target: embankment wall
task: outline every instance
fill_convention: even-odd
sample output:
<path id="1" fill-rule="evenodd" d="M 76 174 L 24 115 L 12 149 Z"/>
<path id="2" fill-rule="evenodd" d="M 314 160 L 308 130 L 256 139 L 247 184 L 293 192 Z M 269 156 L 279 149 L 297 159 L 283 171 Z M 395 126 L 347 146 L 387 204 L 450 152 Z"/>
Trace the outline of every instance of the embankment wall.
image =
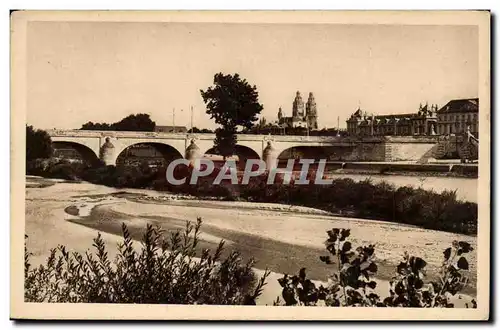
<path id="1" fill-rule="evenodd" d="M 404 161 L 418 161 L 425 157 L 429 157 L 438 142 L 438 138 L 430 136 L 420 137 L 409 136 L 407 137 L 378 137 L 362 138 L 352 141 L 352 146 L 334 146 L 329 148 L 328 152 L 330 161 L 336 161 L 357 162 L 362 161 L 381 162 Z"/>

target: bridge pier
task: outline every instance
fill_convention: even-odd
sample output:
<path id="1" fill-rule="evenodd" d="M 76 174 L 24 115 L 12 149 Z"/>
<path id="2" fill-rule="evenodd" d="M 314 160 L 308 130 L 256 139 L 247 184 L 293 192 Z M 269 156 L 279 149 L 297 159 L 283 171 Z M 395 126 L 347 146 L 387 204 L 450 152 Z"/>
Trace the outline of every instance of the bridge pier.
<path id="1" fill-rule="evenodd" d="M 276 168 L 277 166 L 277 158 L 278 156 L 270 141 L 268 141 L 266 147 L 263 151 L 262 156 L 263 161 L 266 163 L 266 171 L 270 171 Z"/>
<path id="2" fill-rule="evenodd" d="M 196 144 L 194 139 L 191 139 L 190 144 L 186 149 L 185 156 L 186 159 L 190 162 L 191 166 L 198 166 L 198 164 L 196 164 L 196 160 L 201 158 L 200 149 Z"/>
<path id="3" fill-rule="evenodd" d="M 116 156 L 116 149 L 114 145 L 111 142 L 109 137 L 106 137 L 105 142 L 102 146 L 100 150 L 100 154 L 99 157 L 102 162 L 107 166 L 112 165 L 116 165 L 116 160 L 118 156 L 117 154 Z"/>

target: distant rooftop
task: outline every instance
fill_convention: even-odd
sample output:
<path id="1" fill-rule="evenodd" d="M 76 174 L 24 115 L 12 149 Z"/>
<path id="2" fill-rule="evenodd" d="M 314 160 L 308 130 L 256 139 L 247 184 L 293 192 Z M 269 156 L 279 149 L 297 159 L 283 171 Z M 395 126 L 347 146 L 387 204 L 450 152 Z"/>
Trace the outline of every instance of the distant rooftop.
<path id="1" fill-rule="evenodd" d="M 478 112 L 479 110 L 479 99 L 477 98 L 472 98 L 470 99 L 458 99 L 449 101 L 449 102 L 440 109 L 439 108 L 438 113 L 455 113 L 474 112 Z"/>

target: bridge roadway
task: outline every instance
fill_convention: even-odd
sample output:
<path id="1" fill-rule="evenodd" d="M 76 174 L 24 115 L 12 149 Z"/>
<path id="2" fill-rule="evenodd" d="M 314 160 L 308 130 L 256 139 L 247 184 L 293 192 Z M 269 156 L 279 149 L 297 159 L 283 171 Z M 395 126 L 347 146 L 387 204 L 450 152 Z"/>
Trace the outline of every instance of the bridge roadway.
<path id="1" fill-rule="evenodd" d="M 292 148 L 308 149 L 319 157 L 328 157 L 335 147 L 345 160 L 360 161 L 391 161 L 386 144 L 398 145 L 403 144 L 424 146 L 426 150 L 437 142 L 437 136 L 404 137 L 374 136 L 360 138 L 350 137 L 322 136 L 257 135 L 237 134 L 237 152 L 249 158 L 262 158 L 271 153 L 275 157 Z M 147 144 L 152 145 L 159 151 L 163 153 L 173 153 L 180 157 L 191 158 L 193 148 L 201 155 L 205 154 L 212 149 L 214 144 L 215 134 L 197 133 L 171 133 L 149 132 L 110 131 L 63 130 L 54 129 L 47 131 L 54 143 L 71 145 L 87 159 L 100 159 L 109 165 L 114 165 L 119 155 L 127 148 L 136 144 Z"/>

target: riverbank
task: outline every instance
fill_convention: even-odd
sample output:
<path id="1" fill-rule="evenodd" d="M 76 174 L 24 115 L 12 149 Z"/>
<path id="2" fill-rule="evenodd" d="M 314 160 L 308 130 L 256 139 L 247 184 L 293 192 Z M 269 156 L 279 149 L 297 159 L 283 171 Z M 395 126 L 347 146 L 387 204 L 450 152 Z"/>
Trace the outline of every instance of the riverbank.
<path id="1" fill-rule="evenodd" d="M 428 279 L 435 278 L 442 259 L 442 251 L 455 240 L 466 240 L 476 249 L 477 238 L 456 234 L 428 230 L 386 222 L 344 218 L 327 215 L 320 211 L 316 215 L 309 208 L 295 207 L 291 213 L 289 205 L 236 202 L 199 201 L 195 200 L 178 201 L 165 198 L 169 193 L 136 189 L 117 189 L 83 182 L 79 184 L 69 183 L 57 183 L 47 188 L 28 188 L 26 199 L 26 233 L 29 237 L 28 248 L 35 253 L 34 261 L 41 262 L 45 260 L 50 249 L 62 243 L 70 249 L 83 253 L 90 248 L 97 231 L 101 232 L 110 250 L 110 258 L 115 257 L 116 243 L 120 242 L 121 224 L 126 222 L 135 239 L 139 239 L 147 223 L 160 226 L 168 231 L 183 229 L 187 221 L 195 221 L 198 216 L 203 218 L 202 234 L 203 246 L 214 250 L 221 239 L 226 241 L 226 251 L 239 250 L 245 259 L 252 257 L 257 259 L 256 267 L 260 269 L 269 268 L 273 273 L 258 304 L 271 304 L 282 291 L 276 280 L 284 273 L 296 274 L 301 267 L 307 267 L 308 277 L 318 281 L 325 281 L 332 270 L 319 261 L 319 256 L 326 254 L 324 243 L 326 231 L 334 227 L 351 229 L 353 246 L 375 244 L 378 265 L 377 280 L 381 295 L 386 296 L 388 292 L 388 283 L 405 250 L 428 261 Z M 476 266 L 475 249 L 470 258 L 471 281 L 466 293 L 475 296 Z M 68 207 L 72 207 L 72 214 L 65 212 Z"/>
<path id="2" fill-rule="evenodd" d="M 196 180 L 196 184 L 189 184 L 193 169 L 185 166 L 176 168 L 174 175 L 177 179 L 186 178 L 185 184 L 174 185 L 167 180 L 164 167 L 154 170 L 142 167 L 109 167 L 89 168 L 81 173 L 80 178 L 89 182 L 119 188 L 140 188 L 171 192 L 175 194 L 195 196 L 200 199 L 218 198 L 224 200 L 283 204 L 300 206 L 323 210 L 332 214 L 360 218 L 389 221 L 414 225 L 424 228 L 474 235 L 477 231 L 477 203 L 469 202 L 469 198 L 462 199 L 456 192 L 453 185 L 463 179 L 440 178 L 443 184 L 426 184 L 425 180 L 434 181 L 438 178 L 398 176 L 398 178 L 415 178 L 412 185 L 405 183 L 394 185 L 389 182 L 397 176 L 386 176 L 388 182 L 368 177 L 364 180 L 346 178 L 346 174 L 329 173 L 334 178 L 330 184 L 314 185 L 315 172 L 313 168 L 308 175 L 311 180 L 307 185 L 294 184 L 296 177 L 289 186 L 284 182 L 285 174 L 280 174 L 273 180 L 275 184 L 268 184 L 268 174 L 252 177 L 248 185 L 232 184 L 228 180 L 216 185 L 212 184 L 217 176 L 216 170 L 210 175 Z M 56 165 L 58 169 L 66 168 L 63 172 L 72 168 L 70 163 L 67 167 Z M 472 182 L 467 182 L 466 186 L 470 189 Z M 468 194 L 473 194 L 473 190 Z"/>
<path id="3" fill-rule="evenodd" d="M 465 164 L 443 163 L 427 163 L 423 164 L 404 162 L 396 163 L 398 162 L 328 162 L 326 169 L 326 175 L 331 173 L 336 174 L 373 174 L 388 175 L 408 176 L 431 177 L 469 178 L 478 178 L 478 164 Z"/>

